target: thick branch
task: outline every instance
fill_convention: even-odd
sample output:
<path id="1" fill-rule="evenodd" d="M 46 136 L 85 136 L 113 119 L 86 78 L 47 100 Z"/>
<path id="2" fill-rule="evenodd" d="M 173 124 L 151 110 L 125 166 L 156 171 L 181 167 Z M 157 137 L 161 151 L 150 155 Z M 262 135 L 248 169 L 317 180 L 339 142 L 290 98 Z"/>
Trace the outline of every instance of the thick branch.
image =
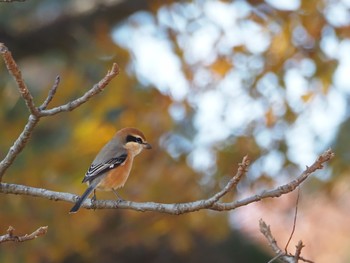
<path id="1" fill-rule="evenodd" d="M 11 226 L 10 225 L 8 229 L 6 235 L 0 236 L 0 243 L 11 241 L 18 242 L 22 242 L 35 239 L 37 237 L 45 235 L 47 232 L 48 227 L 46 226 L 41 227 L 36 230 L 32 233 L 28 235 L 28 234 L 23 235 L 25 236 L 18 236 L 14 235 L 14 231 L 15 229 Z"/>
<path id="2" fill-rule="evenodd" d="M 306 169 L 299 177 L 289 183 L 271 190 L 266 191 L 259 195 L 255 195 L 241 200 L 230 203 L 220 203 L 219 199 L 227 193 L 237 184 L 239 180 L 246 172 L 249 162 L 247 157 L 244 157 L 242 162 L 239 166 L 237 173 L 227 184 L 223 189 L 211 197 L 207 199 L 200 200 L 192 202 L 168 204 L 150 202 L 138 203 L 139 202 L 125 201 L 100 200 L 92 203 L 90 198 L 83 203 L 82 207 L 89 209 L 129 209 L 142 212 L 149 211 L 171 214 L 177 215 L 205 209 L 209 209 L 219 211 L 232 210 L 241 206 L 249 204 L 266 198 L 277 197 L 290 192 L 296 188 L 295 184 L 300 185 L 306 178 L 310 174 L 318 169 L 322 169 L 322 164 L 331 159 L 334 155 L 331 150 L 328 150 L 320 156 L 311 167 Z M 68 193 L 57 192 L 44 189 L 31 187 L 22 185 L 10 184 L 2 183 L 0 186 L 0 192 L 7 194 L 18 194 L 39 197 L 57 201 L 76 202 L 79 196 Z"/>
<path id="3" fill-rule="evenodd" d="M 195 201 L 193 202 L 168 204 L 149 202 L 138 203 L 140 202 L 125 201 L 98 200 L 92 203 L 91 199 L 87 199 L 82 206 L 88 209 L 113 209 L 117 208 L 124 209 L 128 209 L 145 212 L 150 211 L 171 214 L 177 215 L 186 213 L 193 212 L 204 209 L 209 209 L 212 205 L 213 201 L 212 197 L 208 199 Z M 25 195 L 44 198 L 51 200 L 58 201 L 63 201 L 75 203 L 79 196 L 73 194 L 53 191 L 48 190 L 44 189 L 15 184 L 1 183 L 0 186 L 0 192 L 7 194 L 16 194 Z"/>

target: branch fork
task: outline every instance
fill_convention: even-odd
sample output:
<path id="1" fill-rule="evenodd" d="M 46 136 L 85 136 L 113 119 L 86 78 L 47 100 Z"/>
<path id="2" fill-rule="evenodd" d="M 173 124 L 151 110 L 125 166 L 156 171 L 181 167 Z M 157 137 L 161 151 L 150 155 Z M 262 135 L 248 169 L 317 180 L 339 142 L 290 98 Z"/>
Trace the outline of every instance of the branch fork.
<path id="1" fill-rule="evenodd" d="M 23 236 L 18 236 L 14 234 L 15 229 L 11 226 L 10 225 L 7 231 L 7 234 L 0 236 L 0 243 L 9 242 L 9 241 L 18 242 L 22 242 L 35 239 L 46 234 L 48 229 L 48 226 L 44 226 L 40 227 L 36 230 L 30 234 L 26 234 Z"/>
<path id="2" fill-rule="evenodd" d="M 9 72 L 14 78 L 17 84 L 20 93 L 30 113 L 27 123 L 22 132 L 10 148 L 6 156 L 0 163 L 0 183 L 6 171 L 26 145 L 34 129 L 42 117 L 50 116 L 67 111 L 72 111 L 87 101 L 92 97 L 103 91 L 112 79 L 119 74 L 119 69 L 118 64 L 114 63 L 111 70 L 108 71 L 104 78 L 97 83 L 93 87 L 80 97 L 63 105 L 49 109 L 46 109 L 56 93 L 60 82 L 60 76 L 57 76 L 54 83 L 49 92 L 47 97 L 40 107 L 36 107 L 32 96 L 22 77 L 21 72 L 11 53 L 3 43 L 0 43 L 0 54 L 5 62 L 7 68 Z"/>
<path id="3" fill-rule="evenodd" d="M 271 259 L 268 263 L 271 263 L 278 259 L 282 261 L 282 262 L 293 263 L 297 263 L 301 261 L 309 263 L 314 263 L 313 261 L 306 259 L 301 256 L 301 251 L 305 246 L 301 240 L 300 240 L 296 246 L 296 249 L 294 254 L 282 250 L 278 245 L 276 240 L 272 234 L 271 230 L 269 225 L 266 224 L 263 220 L 264 219 L 260 219 L 259 222 L 260 231 L 265 237 L 268 242 L 268 243 L 276 255 L 275 257 Z"/>

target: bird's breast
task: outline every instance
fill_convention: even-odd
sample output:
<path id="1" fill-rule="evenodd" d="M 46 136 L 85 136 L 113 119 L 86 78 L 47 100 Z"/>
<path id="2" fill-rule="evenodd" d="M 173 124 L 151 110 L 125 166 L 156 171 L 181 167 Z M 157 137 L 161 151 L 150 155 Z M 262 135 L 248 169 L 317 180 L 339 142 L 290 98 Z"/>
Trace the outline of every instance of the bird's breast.
<path id="1" fill-rule="evenodd" d="M 133 158 L 128 157 L 124 163 L 119 166 L 115 168 L 110 170 L 107 174 L 100 182 L 97 186 L 96 188 L 97 190 L 108 191 L 112 191 L 113 189 L 117 189 L 121 187 L 123 187 L 127 180 L 132 166 Z"/>

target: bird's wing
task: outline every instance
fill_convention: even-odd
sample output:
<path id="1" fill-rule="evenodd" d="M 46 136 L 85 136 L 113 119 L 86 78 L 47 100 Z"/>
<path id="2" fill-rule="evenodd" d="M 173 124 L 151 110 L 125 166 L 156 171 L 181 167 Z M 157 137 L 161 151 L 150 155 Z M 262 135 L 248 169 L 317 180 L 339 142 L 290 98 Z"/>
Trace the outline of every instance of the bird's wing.
<path id="1" fill-rule="evenodd" d="M 90 182 L 96 178 L 100 175 L 103 174 L 112 169 L 114 169 L 124 163 L 127 157 L 126 153 L 116 157 L 112 158 L 105 162 L 101 163 L 93 163 L 90 167 L 86 173 L 84 178 L 82 182 Z"/>

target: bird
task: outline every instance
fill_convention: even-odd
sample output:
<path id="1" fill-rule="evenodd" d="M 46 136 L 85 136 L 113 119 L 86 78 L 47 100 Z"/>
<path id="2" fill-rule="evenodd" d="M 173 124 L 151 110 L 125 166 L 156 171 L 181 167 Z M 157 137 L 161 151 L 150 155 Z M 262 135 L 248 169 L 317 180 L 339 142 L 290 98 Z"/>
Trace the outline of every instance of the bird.
<path id="1" fill-rule="evenodd" d="M 94 191 L 92 200 L 96 201 L 96 190 L 108 191 L 112 191 L 117 195 L 118 200 L 122 200 L 116 190 L 121 187 L 123 187 L 127 180 L 133 164 L 134 157 L 140 153 L 144 149 L 150 149 L 153 147 L 147 142 L 143 133 L 139 129 L 129 127 L 118 130 L 111 140 L 107 142 L 97 155 L 83 178 L 82 183 L 87 183 L 88 187 L 86 190 L 76 202 L 74 206 L 71 208 L 70 213 L 76 213 L 79 209 L 86 198 Z"/>

